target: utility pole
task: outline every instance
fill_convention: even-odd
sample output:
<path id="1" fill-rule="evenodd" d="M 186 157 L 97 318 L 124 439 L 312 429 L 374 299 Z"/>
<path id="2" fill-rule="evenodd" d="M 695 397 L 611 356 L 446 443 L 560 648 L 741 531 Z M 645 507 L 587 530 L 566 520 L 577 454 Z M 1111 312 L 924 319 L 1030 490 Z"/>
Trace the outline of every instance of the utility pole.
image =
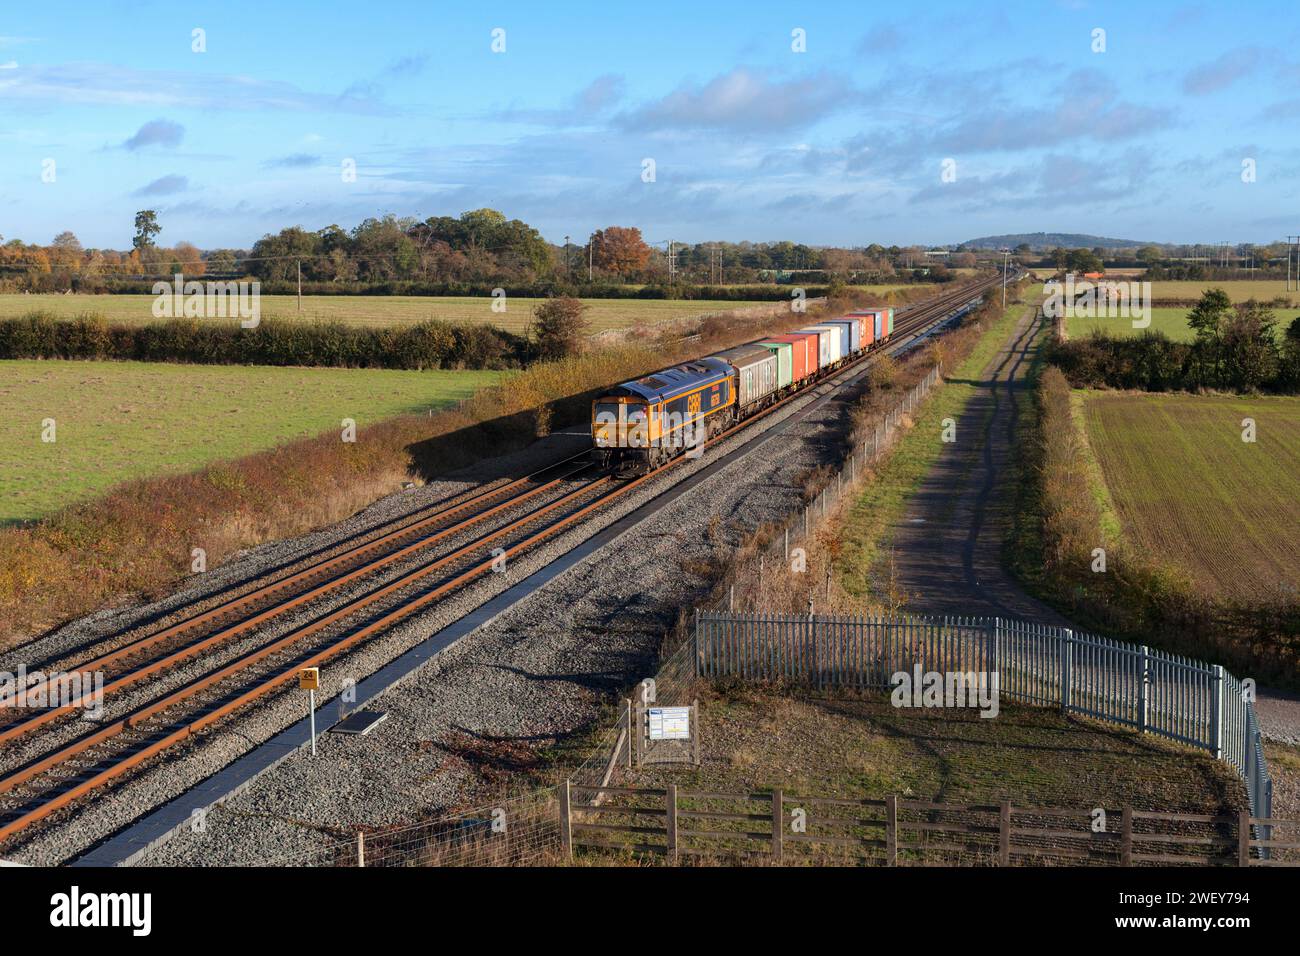
<path id="1" fill-rule="evenodd" d="M 1003 249 L 1004 261 L 1004 271 L 1002 281 L 1002 308 L 1005 312 L 1006 306 L 1006 286 L 1009 263 L 1010 249 Z"/>
<path id="2" fill-rule="evenodd" d="M 1293 250 L 1297 242 L 1300 241 L 1300 235 L 1287 235 L 1287 292 L 1292 291 L 1292 268 Z M 1296 285 L 1300 289 L 1300 275 L 1298 273 Z M 1300 267 L 1296 271 L 1300 273 Z"/>
<path id="3" fill-rule="evenodd" d="M 594 234 L 589 239 L 589 284 L 593 278 L 593 258 L 592 254 L 594 246 Z"/>
<path id="4" fill-rule="evenodd" d="M 301 272 L 301 259 L 296 260 L 297 272 L 297 312 L 301 314 L 302 281 Z"/>
<path id="5" fill-rule="evenodd" d="M 566 277 L 568 276 L 570 271 L 569 264 L 569 252 L 570 236 L 566 235 L 564 238 L 565 268 Z"/>
<path id="6" fill-rule="evenodd" d="M 669 283 L 671 287 L 675 280 L 675 267 L 674 244 L 674 240 L 669 240 L 668 246 Z"/>

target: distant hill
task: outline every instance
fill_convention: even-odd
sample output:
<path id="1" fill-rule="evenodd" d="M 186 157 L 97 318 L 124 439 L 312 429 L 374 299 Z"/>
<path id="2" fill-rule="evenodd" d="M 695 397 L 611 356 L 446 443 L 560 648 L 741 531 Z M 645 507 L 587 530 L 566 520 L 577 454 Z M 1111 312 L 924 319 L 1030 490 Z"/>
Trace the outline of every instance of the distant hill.
<path id="1" fill-rule="evenodd" d="M 1033 233 L 982 237 L 965 242 L 961 245 L 971 249 L 986 249 L 1013 248 L 1026 242 L 1035 251 L 1045 250 L 1057 247 L 1070 248 L 1090 248 L 1101 247 L 1111 249 L 1133 249 L 1148 245 L 1162 245 L 1154 242 L 1111 238 L 1086 234 L 1056 233 L 1037 232 Z"/>

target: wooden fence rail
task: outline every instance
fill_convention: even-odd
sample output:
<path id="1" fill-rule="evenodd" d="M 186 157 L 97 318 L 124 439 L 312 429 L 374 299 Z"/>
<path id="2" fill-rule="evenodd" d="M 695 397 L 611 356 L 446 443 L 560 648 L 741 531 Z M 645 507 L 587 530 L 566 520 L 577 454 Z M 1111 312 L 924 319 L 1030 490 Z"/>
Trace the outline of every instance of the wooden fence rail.
<path id="1" fill-rule="evenodd" d="M 895 865 L 958 864 L 975 865 L 1060 864 L 1122 865 L 1155 864 L 1300 866 L 1300 821 L 1254 817 L 1245 811 L 1218 815 L 1156 811 L 1018 807 L 1006 802 L 996 805 L 966 805 L 907 799 L 891 794 L 880 800 L 794 796 L 778 788 L 768 793 L 716 793 L 685 790 L 673 784 L 661 789 L 575 785 L 566 780 L 560 796 L 560 831 L 567 856 L 582 848 L 630 853 L 652 853 L 675 863 L 683 857 L 734 859 L 758 857 L 776 864 L 793 862 Z M 1265 827 L 1296 828 L 1290 840 L 1257 837 Z"/>

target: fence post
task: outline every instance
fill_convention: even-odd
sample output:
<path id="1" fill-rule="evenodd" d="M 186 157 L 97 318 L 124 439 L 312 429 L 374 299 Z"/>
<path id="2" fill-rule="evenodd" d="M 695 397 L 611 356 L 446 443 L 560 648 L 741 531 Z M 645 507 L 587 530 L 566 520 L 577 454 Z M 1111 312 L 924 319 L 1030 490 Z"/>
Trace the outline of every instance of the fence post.
<path id="1" fill-rule="evenodd" d="M 357 860 L 357 867 L 362 868 L 366 867 L 365 858 L 365 836 L 364 831 L 358 831 L 356 844 Z"/>
<path id="2" fill-rule="evenodd" d="M 784 819 L 783 804 L 783 789 L 778 787 L 773 790 L 772 799 L 771 824 L 772 829 L 771 842 L 771 851 L 774 861 L 779 862 L 783 860 Z"/>
<path id="3" fill-rule="evenodd" d="M 1132 807 L 1127 806 L 1122 809 L 1121 828 L 1121 865 L 1125 867 L 1132 867 L 1133 814 Z"/>
<path id="4" fill-rule="evenodd" d="M 1010 866 L 1011 806 L 1009 802 L 1003 801 L 1000 806 L 999 819 L 999 866 Z"/>
<path id="5" fill-rule="evenodd" d="M 1072 663 L 1072 651 L 1073 645 L 1072 630 L 1067 628 L 1063 630 L 1061 644 L 1061 714 L 1067 714 L 1071 705 Z"/>
<path id="6" fill-rule="evenodd" d="M 625 699 L 626 713 L 627 753 L 626 765 L 629 770 L 633 767 L 634 730 L 633 709 L 633 704 L 631 699 Z"/>
<path id="7" fill-rule="evenodd" d="M 571 803 L 570 786 L 570 780 L 566 777 L 560 789 L 560 825 L 562 849 L 566 858 L 571 860 L 573 856 L 572 847 Z"/>
<path id="8" fill-rule="evenodd" d="M 1250 857 L 1251 815 L 1250 811 L 1239 811 L 1238 818 L 1238 866 L 1250 866 Z"/>
<path id="9" fill-rule="evenodd" d="M 673 863 L 677 862 L 678 850 L 677 790 L 677 784 L 669 784 L 667 790 L 666 818 L 667 822 L 667 843 L 668 859 Z"/>
<path id="10" fill-rule="evenodd" d="M 690 715 L 690 725 L 692 729 L 692 748 L 693 762 L 696 767 L 700 767 L 702 760 L 702 747 L 698 714 L 698 697 L 692 700 Z"/>
<path id="11" fill-rule="evenodd" d="M 645 709 L 641 703 L 637 702 L 635 708 L 635 718 L 634 722 L 635 726 L 633 758 L 635 767 L 640 767 L 642 763 L 642 739 L 644 731 L 644 725 Z"/>
<path id="12" fill-rule="evenodd" d="M 784 560 L 787 570 L 789 567 L 790 545 L 789 547 L 790 533 L 788 525 L 784 531 Z"/>
<path id="13" fill-rule="evenodd" d="M 896 794 L 888 794 L 885 799 L 885 828 L 886 850 L 886 866 L 897 866 L 898 840 L 897 836 L 898 830 L 898 809 L 897 805 L 898 799 Z"/>
<path id="14" fill-rule="evenodd" d="M 1148 708 L 1149 702 L 1148 685 L 1149 647 L 1142 644 L 1140 651 L 1140 667 L 1139 726 L 1140 732 L 1144 733 L 1148 732 Z"/>
<path id="15" fill-rule="evenodd" d="M 1223 744 L 1224 696 L 1226 688 L 1226 682 L 1224 678 L 1224 668 L 1220 665 L 1215 665 L 1213 674 L 1214 688 L 1212 698 L 1213 709 L 1212 716 L 1212 735 L 1211 749 L 1216 759 L 1223 759 Z"/>

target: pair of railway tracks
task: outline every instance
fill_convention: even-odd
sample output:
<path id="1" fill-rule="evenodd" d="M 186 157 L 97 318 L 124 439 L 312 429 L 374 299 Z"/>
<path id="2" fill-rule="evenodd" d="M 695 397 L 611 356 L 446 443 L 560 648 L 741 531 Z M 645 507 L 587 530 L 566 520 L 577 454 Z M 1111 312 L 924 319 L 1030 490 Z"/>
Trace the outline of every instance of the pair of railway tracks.
<path id="1" fill-rule="evenodd" d="M 0 706 L 0 753 L 18 747 L 22 757 L 0 773 L 0 845 L 25 835 L 86 796 L 143 767 L 226 718 L 290 685 L 301 668 L 323 665 L 493 572 L 502 562 L 523 555 L 645 483 L 690 459 L 680 457 L 640 477 L 623 481 L 598 473 L 583 453 L 539 471 L 394 520 L 358 536 L 340 549 L 152 632 L 123 641 L 74 665 L 52 660 L 60 673 L 103 674 L 102 698 L 116 698 L 141 683 L 191 666 L 200 672 L 84 732 L 71 719 L 93 702 L 91 692 L 34 707 L 25 703 L 57 688 L 50 668 Z M 918 333 L 987 290 L 996 280 L 981 280 L 899 313 L 891 343 Z M 708 445 L 722 441 L 806 393 L 800 390 L 715 436 Z M 28 757 L 28 736 L 43 727 L 52 745 Z M 876 349 L 832 372 L 832 379 L 876 356 Z M 258 643 L 252 636 L 276 624 L 285 632 Z M 207 655 L 211 667 L 195 667 Z"/>

